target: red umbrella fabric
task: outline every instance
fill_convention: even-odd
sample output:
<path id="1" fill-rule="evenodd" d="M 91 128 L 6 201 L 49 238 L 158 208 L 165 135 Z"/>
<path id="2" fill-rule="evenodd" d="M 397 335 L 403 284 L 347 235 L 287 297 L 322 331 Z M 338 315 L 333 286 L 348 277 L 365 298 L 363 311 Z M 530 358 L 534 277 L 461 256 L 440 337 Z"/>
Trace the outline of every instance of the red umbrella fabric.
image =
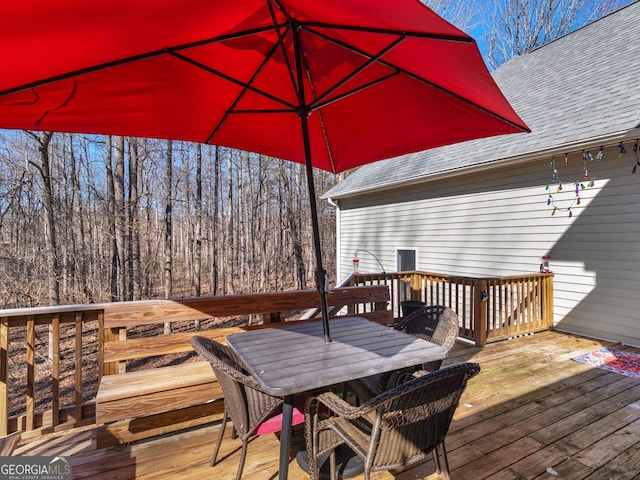
<path id="1" fill-rule="evenodd" d="M 173 1 L 123 0 L 95 1 L 7 0 L 0 7 L 0 127 L 178 139 L 226 146 L 307 164 L 318 267 L 317 281 L 320 292 L 325 291 L 311 171 L 316 167 L 336 173 L 377 160 L 480 137 L 529 131 L 494 83 L 473 40 L 416 0 L 191 0 Z"/>

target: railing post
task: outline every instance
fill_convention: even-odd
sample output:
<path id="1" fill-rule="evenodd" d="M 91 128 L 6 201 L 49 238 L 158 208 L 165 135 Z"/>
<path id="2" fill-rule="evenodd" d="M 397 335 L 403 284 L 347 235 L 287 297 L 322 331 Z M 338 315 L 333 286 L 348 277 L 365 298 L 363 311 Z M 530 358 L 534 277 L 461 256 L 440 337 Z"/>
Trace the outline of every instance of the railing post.
<path id="1" fill-rule="evenodd" d="M 487 288 L 487 280 L 473 280 L 473 335 L 476 346 L 483 347 L 486 343 L 488 333 L 487 310 L 486 292 Z"/>
<path id="2" fill-rule="evenodd" d="M 554 287 L 553 280 L 554 276 L 552 273 L 545 276 L 544 281 L 544 294 L 543 298 L 544 306 L 545 323 L 547 328 L 552 329 L 554 325 Z"/>
<path id="3" fill-rule="evenodd" d="M 99 361 L 99 380 L 100 382 L 103 376 L 121 373 L 121 366 L 120 364 L 125 362 L 113 362 L 105 363 L 104 358 L 104 348 L 107 342 L 114 341 L 120 338 L 120 331 L 117 329 L 107 329 L 104 325 L 104 317 L 105 313 L 104 310 L 98 313 L 99 334 L 99 349 L 98 353 Z"/>
<path id="4" fill-rule="evenodd" d="M 411 293 L 410 296 L 411 300 L 416 301 L 422 301 L 422 285 L 421 276 L 416 272 L 412 272 L 410 279 L 410 289 Z"/>

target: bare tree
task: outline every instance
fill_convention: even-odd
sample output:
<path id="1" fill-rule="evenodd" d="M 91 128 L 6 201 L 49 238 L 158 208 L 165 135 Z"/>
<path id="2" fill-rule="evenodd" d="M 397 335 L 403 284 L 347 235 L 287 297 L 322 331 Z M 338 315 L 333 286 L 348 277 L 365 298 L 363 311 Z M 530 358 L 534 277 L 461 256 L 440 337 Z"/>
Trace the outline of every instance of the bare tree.
<path id="1" fill-rule="evenodd" d="M 212 231 L 210 240 L 211 250 L 211 285 L 213 294 L 217 296 L 219 289 L 219 253 L 218 246 L 220 241 L 219 232 L 222 230 L 220 226 L 220 210 L 221 188 L 221 167 L 220 148 L 216 147 L 214 149 L 215 152 L 213 162 L 214 162 L 213 197 L 212 226 Z"/>
<path id="2" fill-rule="evenodd" d="M 491 67 L 495 68 L 514 56 L 523 55 L 568 33 L 573 30 L 614 10 L 629 3 L 629 0 L 607 0 L 603 1 L 587 0 L 501 0 L 493 3 L 493 7 L 488 28 L 487 41 L 489 48 L 487 59 Z"/>
<path id="3" fill-rule="evenodd" d="M 477 5 L 477 0 L 467 0 L 463 1 L 447 0 L 421 0 L 422 3 L 433 10 L 448 21 L 468 33 L 478 22 L 478 12 L 484 8 Z"/>
<path id="4" fill-rule="evenodd" d="M 228 162 L 227 174 L 228 178 L 227 189 L 227 200 L 226 223 L 225 228 L 226 232 L 226 241 L 222 244 L 226 248 L 227 256 L 227 261 L 222 263 L 224 274 L 223 290 L 222 294 L 234 293 L 233 284 L 233 280 L 236 276 L 237 271 L 236 267 L 239 251 L 236 238 L 240 236 L 235 234 L 238 230 L 238 222 L 237 205 L 235 191 L 234 179 L 239 176 L 236 172 L 238 168 L 235 168 L 232 156 L 230 154 Z"/>
<path id="5" fill-rule="evenodd" d="M 307 266 L 304 256 L 304 248 L 302 236 L 302 217 L 296 209 L 303 201 L 296 186 L 302 183 L 300 168 L 296 165 L 289 165 L 283 164 L 281 172 L 282 188 L 284 194 L 281 198 L 281 207 L 285 213 L 284 217 L 291 241 L 292 254 L 295 262 L 296 280 L 298 289 L 306 289 L 307 285 Z"/>
<path id="6" fill-rule="evenodd" d="M 201 296 L 201 279 L 202 257 L 202 172 L 202 149 L 201 144 L 196 144 L 196 163 L 195 208 L 195 252 L 194 278 L 195 296 L 197 297 Z"/>
<path id="7" fill-rule="evenodd" d="M 166 154 L 166 175 L 165 179 L 166 191 L 165 203 L 164 242 L 164 294 L 165 298 L 172 298 L 173 280 L 172 276 L 173 270 L 173 250 L 172 246 L 173 240 L 173 219 L 172 215 L 173 211 L 173 142 L 168 139 Z M 167 322 L 164 326 L 165 334 L 171 334 L 171 323 Z"/>
<path id="8" fill-rule="evenodd" d="M 129 177 L 128 212 L 127 216 L 128 220 L 128 246 L 127 251 L 128 255 L 128 288 L 129 292 L 128 299 L 141 299 L 142 287 L 140 261 L 141 257 L 140 236 L 140 217 L 139 194 L 139 181 L 140 160 L 138 139 L 134 138 L 129 138 L 129 145 L 130 152 L 129 157 L 130 161 L 129 166 Z"/>
<path id="9" fill-rule="evenodd" d="M 92 301 L 92 291 L 89 286 L 88 271 L 88 254 L 85 242 L 86 233 L 85 200 L 82 194 L 80 177 L 81 173 L 81 157 L 76 156 L 76 148 L 73 135 L 63 135 L 63 140 L 67 146 L 67 153 L 65 158 L 68 169 L 68 180 L 71 184 L 70 188 L 66 188 L 66 208 L 68 219 L 66 227 L 68 240 L 66 242 L 65 255 L 68 260 L 65 262 L 66 276 L 70 284 L 70 290 L 67 295 L 73 301 L 78 297 L 82 300 Z"/>
<path id="10" fill-rule="evenodd" d="M 34 163 L 40 174 L 42 182 L 42 194 L 45 213 L 45 247 L 48 270 L 49 270 L 49 279 L 48 283 L 49 287 L 49 304 L 57 305 L 60 304 L 60 271 L 58 259 L 58 253 L 55 214 L 55 208 L 51 165 L 50 161 L 49 146 L 54 132 L 46 132 L 27 132 L 36 142 L 39 155 L 39 163 Z M 49 327 L 49 352 L 48 350 L 49 359 L 54 359 L 53 340 L 54 335 L 53 328 L 53 323 Z"/>
<path id="11" fill-rule="evenodd" d="M 117 289 L 118 293 L 117 298 L 124 301 L 127 297 L 126 290 L 127 285 L 125 268 L 126 264 L 125 247 L 125 161 L 124 136 L 116 136 L 114 139 L 114 194 L 115 246 L 115 255 L 117 271 Z"/>
<path id="12" fill-rule="evenodd" d="M 165 195 L 164 248 L 164 297 L 169 299 L 172 295 L 172 269 L 173 265 L 172 246 L 173 222 L 172 224 L 173 202 L 173 143 L 170 139 L 167 143 L 166 160 Z"/>
<path id="13" fill-rule="evenodd" d="M 39 163 L 34 163 L 41 176 L 43 188 L 42 194 L 45 213 L 45 247 L 47 263 L 49 271 L 49 277 L 48 281 L 49 289 L 49 303 L 55 305 L 60 304 L 60 271 L 58 257 L 54 197 L 49 150 L 49 145 L 53 136 L 53 132 L 48 132 L 26 132 L 36 141 L 39 158 Z"/>
<path id="14" fill-rule="evenodd" d="M 110 267 L 110 293 L 111 301 L 118 301 L 118 283 L 117 279 L 118 269 L 118 261 L 115 224 L 116 208 L 113 165 L 113 142 L 111 136 L 105 136 L 105 160 L 106 182 L 107 194 L 106 207 L 108 226 L 109 247 Z"/>

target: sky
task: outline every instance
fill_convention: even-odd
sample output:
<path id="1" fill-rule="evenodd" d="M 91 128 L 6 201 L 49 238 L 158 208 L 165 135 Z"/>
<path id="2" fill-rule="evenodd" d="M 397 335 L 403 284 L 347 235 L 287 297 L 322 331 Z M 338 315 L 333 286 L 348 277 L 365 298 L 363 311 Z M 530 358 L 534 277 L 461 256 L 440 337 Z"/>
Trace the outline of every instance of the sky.
<path id="1" fill-rule="evenodd" d="M 467 33 L 473 37 L 477 44 L 480 50 L 482 57 L 486 59 L 486 56 L 488 52 L 488 45 L 485 39 L 484 28 L 483 26 L 478 26 L 467 32 Z"/>

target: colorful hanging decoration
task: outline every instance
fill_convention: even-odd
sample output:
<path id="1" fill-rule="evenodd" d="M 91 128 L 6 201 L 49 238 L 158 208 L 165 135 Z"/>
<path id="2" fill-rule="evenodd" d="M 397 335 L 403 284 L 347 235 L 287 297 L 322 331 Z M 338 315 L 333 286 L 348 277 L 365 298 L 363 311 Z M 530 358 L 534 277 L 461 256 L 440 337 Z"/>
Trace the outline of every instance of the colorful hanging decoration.
<path id="1" fill-rule="evenodd" d="M 556 167 L 555 158 L 551 158 L 550 165 L 552 171 L 551 180 L 551 184 L 555 185 L 555 189 L 551 189 L 549 184 L 545 185 L 545 189 L 548 193 L 547 204 L 551 209 L 551 215 L 555 216 L 558 211 L 566 212 L 569 218 L 573 217 L 572 207 L 581 205 L 580 193 L 586 188 L 594 188 L 596 178 L 590 176 L 586 162 L 594 162 L 594 157 L 589 149 L 582 150 L 583 172 L 582 179 L 574 182 L 573 196 L 568 206 L 564 207 L 557 204 L 555 196 L 567 191 L 563 191 L 563 182 Z M 635 140 L 632 149 L 636 162 L 631 171 L 634 175 L 640 166 L 640 158 L 638 154 L 639 141 Z M 618 158 L 622 158 L 628 153 L 622 141 L 617 145 L 619 149 Z M 605 160 L 604 153 L 604 146 L 600 146 L 596 155 L 598 162 Z M 564 154 L 563 166 L 569 166 L 569 153 Z"/>
<path id="2" fill-rule="evenodd" d="M 637 139 L 634 143 L 633 150 L 635 156 L 636 162 L 630 173 L 635 174 L 638 166 L 640 166 L 640 161 L 638 158 L 638 141 Z"/>
<path id="3" fill-rule="evenodd" d="M 560 194 L 563 190 L 563 183 L 560 177 L 553 158 L 550 163 L 552 170 L 551 183 L 556 185 L 555 192 L 551 192 L 548 183 L 545 188 L 548 192 L 547 205 L 552 208 L 551 215 L 555 216 L 558 211 L 562 211 L 567 212 L 569 218 L 572 218 L 573 214 L 572 207 L 581 203 L 580 195 L 581 191 L 585 189 L 584 180 L 589 179 L 588 186 L 591 187 L 595 185 L 594 179 L 590 179 L 586 165 L 588 153 L 583 151 L 583 181 L 576 180 L 573 184 L 574 188 L 573 191 L 574 195 L 570 204 L 566 207 L 561 207 L 556 204 L 556 199 L 554 198 L 554 194 Z M 568 155 L 565 155 L 564 165 L 568 165 Z"/>
<path id="4" fill-rule="evenodd" d="M 626 150 L 623 144 L 624 143 L 620 143 L 620 152 L 619 150 L 618 158 L 622 158 L 626 153 Z"/>

